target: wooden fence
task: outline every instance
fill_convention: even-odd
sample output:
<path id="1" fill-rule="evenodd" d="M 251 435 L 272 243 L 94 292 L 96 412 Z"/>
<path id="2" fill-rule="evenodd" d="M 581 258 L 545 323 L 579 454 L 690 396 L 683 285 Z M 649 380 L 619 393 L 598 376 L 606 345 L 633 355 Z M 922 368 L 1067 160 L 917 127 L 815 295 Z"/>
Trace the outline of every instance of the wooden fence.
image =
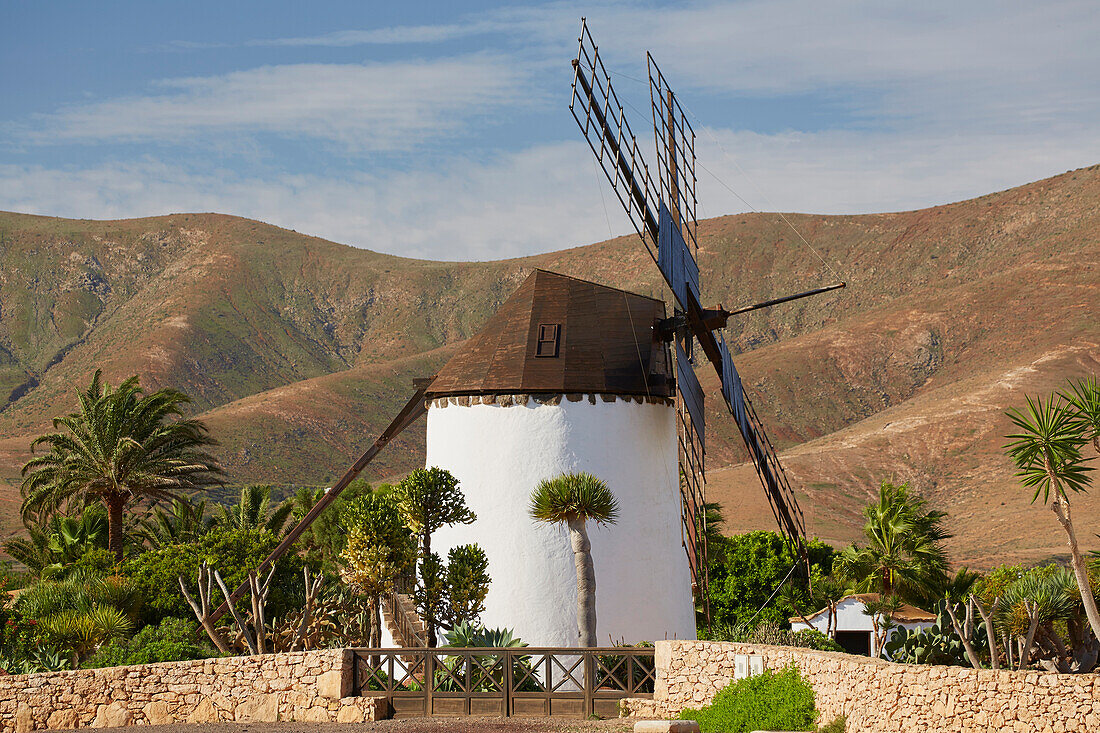
<path id="1" fill-rule="evenodd" d="M 652 697 L 655 673 L 653 648 L 617 647 L 584 649 L 520 647 L 516 648 L 450 648 L 354 649 L 353 695 L 389 698 L 394 717 L 445 716 L 519 716 L 618 717 L 620 699 L 627 697 Z"/>

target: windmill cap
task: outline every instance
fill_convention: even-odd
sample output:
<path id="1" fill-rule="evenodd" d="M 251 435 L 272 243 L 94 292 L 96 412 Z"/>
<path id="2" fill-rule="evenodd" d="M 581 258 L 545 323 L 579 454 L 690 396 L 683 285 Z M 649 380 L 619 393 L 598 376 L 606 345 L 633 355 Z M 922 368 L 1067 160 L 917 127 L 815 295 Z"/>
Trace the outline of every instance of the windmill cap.
<path id="1" fill-rule="evenodd" d="M 426 391 L 427 398 L 471 394 L 562 393 L 618 394 L 671 397 L 673 387 L 673 375 L 667 346 L 656 338 L 654 324 L 666 314 L 661 300 L 536 268 L 472 338 L 441 368 Z"/>

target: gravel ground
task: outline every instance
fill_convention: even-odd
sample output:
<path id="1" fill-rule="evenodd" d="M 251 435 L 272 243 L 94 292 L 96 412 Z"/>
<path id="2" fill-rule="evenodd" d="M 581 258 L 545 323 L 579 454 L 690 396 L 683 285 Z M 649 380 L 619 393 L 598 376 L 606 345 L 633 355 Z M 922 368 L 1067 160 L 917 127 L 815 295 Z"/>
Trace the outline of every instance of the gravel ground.
<path id="1" fill-rule="evenodd" d="M 462 717 L 458 718 L 410 718 L 353 724 L 280 722 L 276 723 L 246 723 L 178 724 L 142 727 L 143 733 L 358 733 L 366 731 L 382 733 L 466 733 L 473 732 L 522 733 L 560 733 L 587 732 L 624 733 L 632 730 L 632 721 L 618 719 L 598 720 L 584 720 L 564 718 L 495 718 Z"/>

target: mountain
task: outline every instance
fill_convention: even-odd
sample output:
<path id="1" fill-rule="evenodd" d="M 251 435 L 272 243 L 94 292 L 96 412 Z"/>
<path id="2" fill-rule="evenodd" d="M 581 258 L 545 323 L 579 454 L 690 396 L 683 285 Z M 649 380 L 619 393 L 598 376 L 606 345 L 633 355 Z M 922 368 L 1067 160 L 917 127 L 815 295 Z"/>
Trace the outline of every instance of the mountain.
<path id="1" fill-rule="evenodd" d="M 955 558 L 979 567 L 1004 560 L 1032 560 L 1065 551 L 1050 511 L 1030 505 L 1000 447 L 1010 427 L 1003 410 L 1074 376 L 1100 373 L 1100 165 L 984 197 L 919 211 L 855 216 L 785 215 L 809 245 L 776 214 L 742 214 L 699 222 L 699 259 L 706 302 L 732 308 L 834 281 L 814 249 L 849 283 L 844 290 L 763 310 L 732 320 L 726 335 L 749 394 L 800 491 L 811 532 L 841 543 L 858 537 L 859 511 L 882 479 L 905 480 L 951 513 Z M 73 404 L 73 394 L 98 366 L 112 382 L 137 373 L 148 388 L 173 386 L 192 394 L 195 412 L 211 426 L 232 481 L 319 485 L 331 482 L 365 448 L 412 392 L 411 379 L 432 374 L 488 317 L 535 266 L 667 299 L 656 268 L 634 236 L 521 259 L 472 263 L 419 261 L 353 248 L 250 220 L 216 214 L 188 214 L 119 221 L 89 221 L 0 213 L 0 479 L 0 513 L 8 532 L 17 528 L 18 474 L 30 439 Z M 709 497 L 725 503 L 729 532 L 773 525 L 754 473 L 721 405 L 709 367 L 699 370 L 708 393 Z M 372 481 L 393 477 L 423 461 L 423 426 L 415 426 L 369 469 Z M 1099 490 L 1074 504 L 1083 545 L 1098 548 Z"/>

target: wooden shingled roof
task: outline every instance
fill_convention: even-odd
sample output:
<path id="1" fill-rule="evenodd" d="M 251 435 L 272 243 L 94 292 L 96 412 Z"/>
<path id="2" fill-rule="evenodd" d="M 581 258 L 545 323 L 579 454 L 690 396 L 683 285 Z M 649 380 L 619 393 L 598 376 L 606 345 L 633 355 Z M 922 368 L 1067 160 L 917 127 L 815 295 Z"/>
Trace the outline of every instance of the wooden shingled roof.
<path id="1" fill-rule="evenodd" d="M 426 392 L 427 397 L 464 394 L 589 393 L 671 396 L 673 384 L 668 347 L 655 338 L 655 322 L 665 316 L 663 301 L 544 270 L 535 270 L 466 345 L 437 373 Z M 556 325 L 557 343 L 550 342 Z"/>

